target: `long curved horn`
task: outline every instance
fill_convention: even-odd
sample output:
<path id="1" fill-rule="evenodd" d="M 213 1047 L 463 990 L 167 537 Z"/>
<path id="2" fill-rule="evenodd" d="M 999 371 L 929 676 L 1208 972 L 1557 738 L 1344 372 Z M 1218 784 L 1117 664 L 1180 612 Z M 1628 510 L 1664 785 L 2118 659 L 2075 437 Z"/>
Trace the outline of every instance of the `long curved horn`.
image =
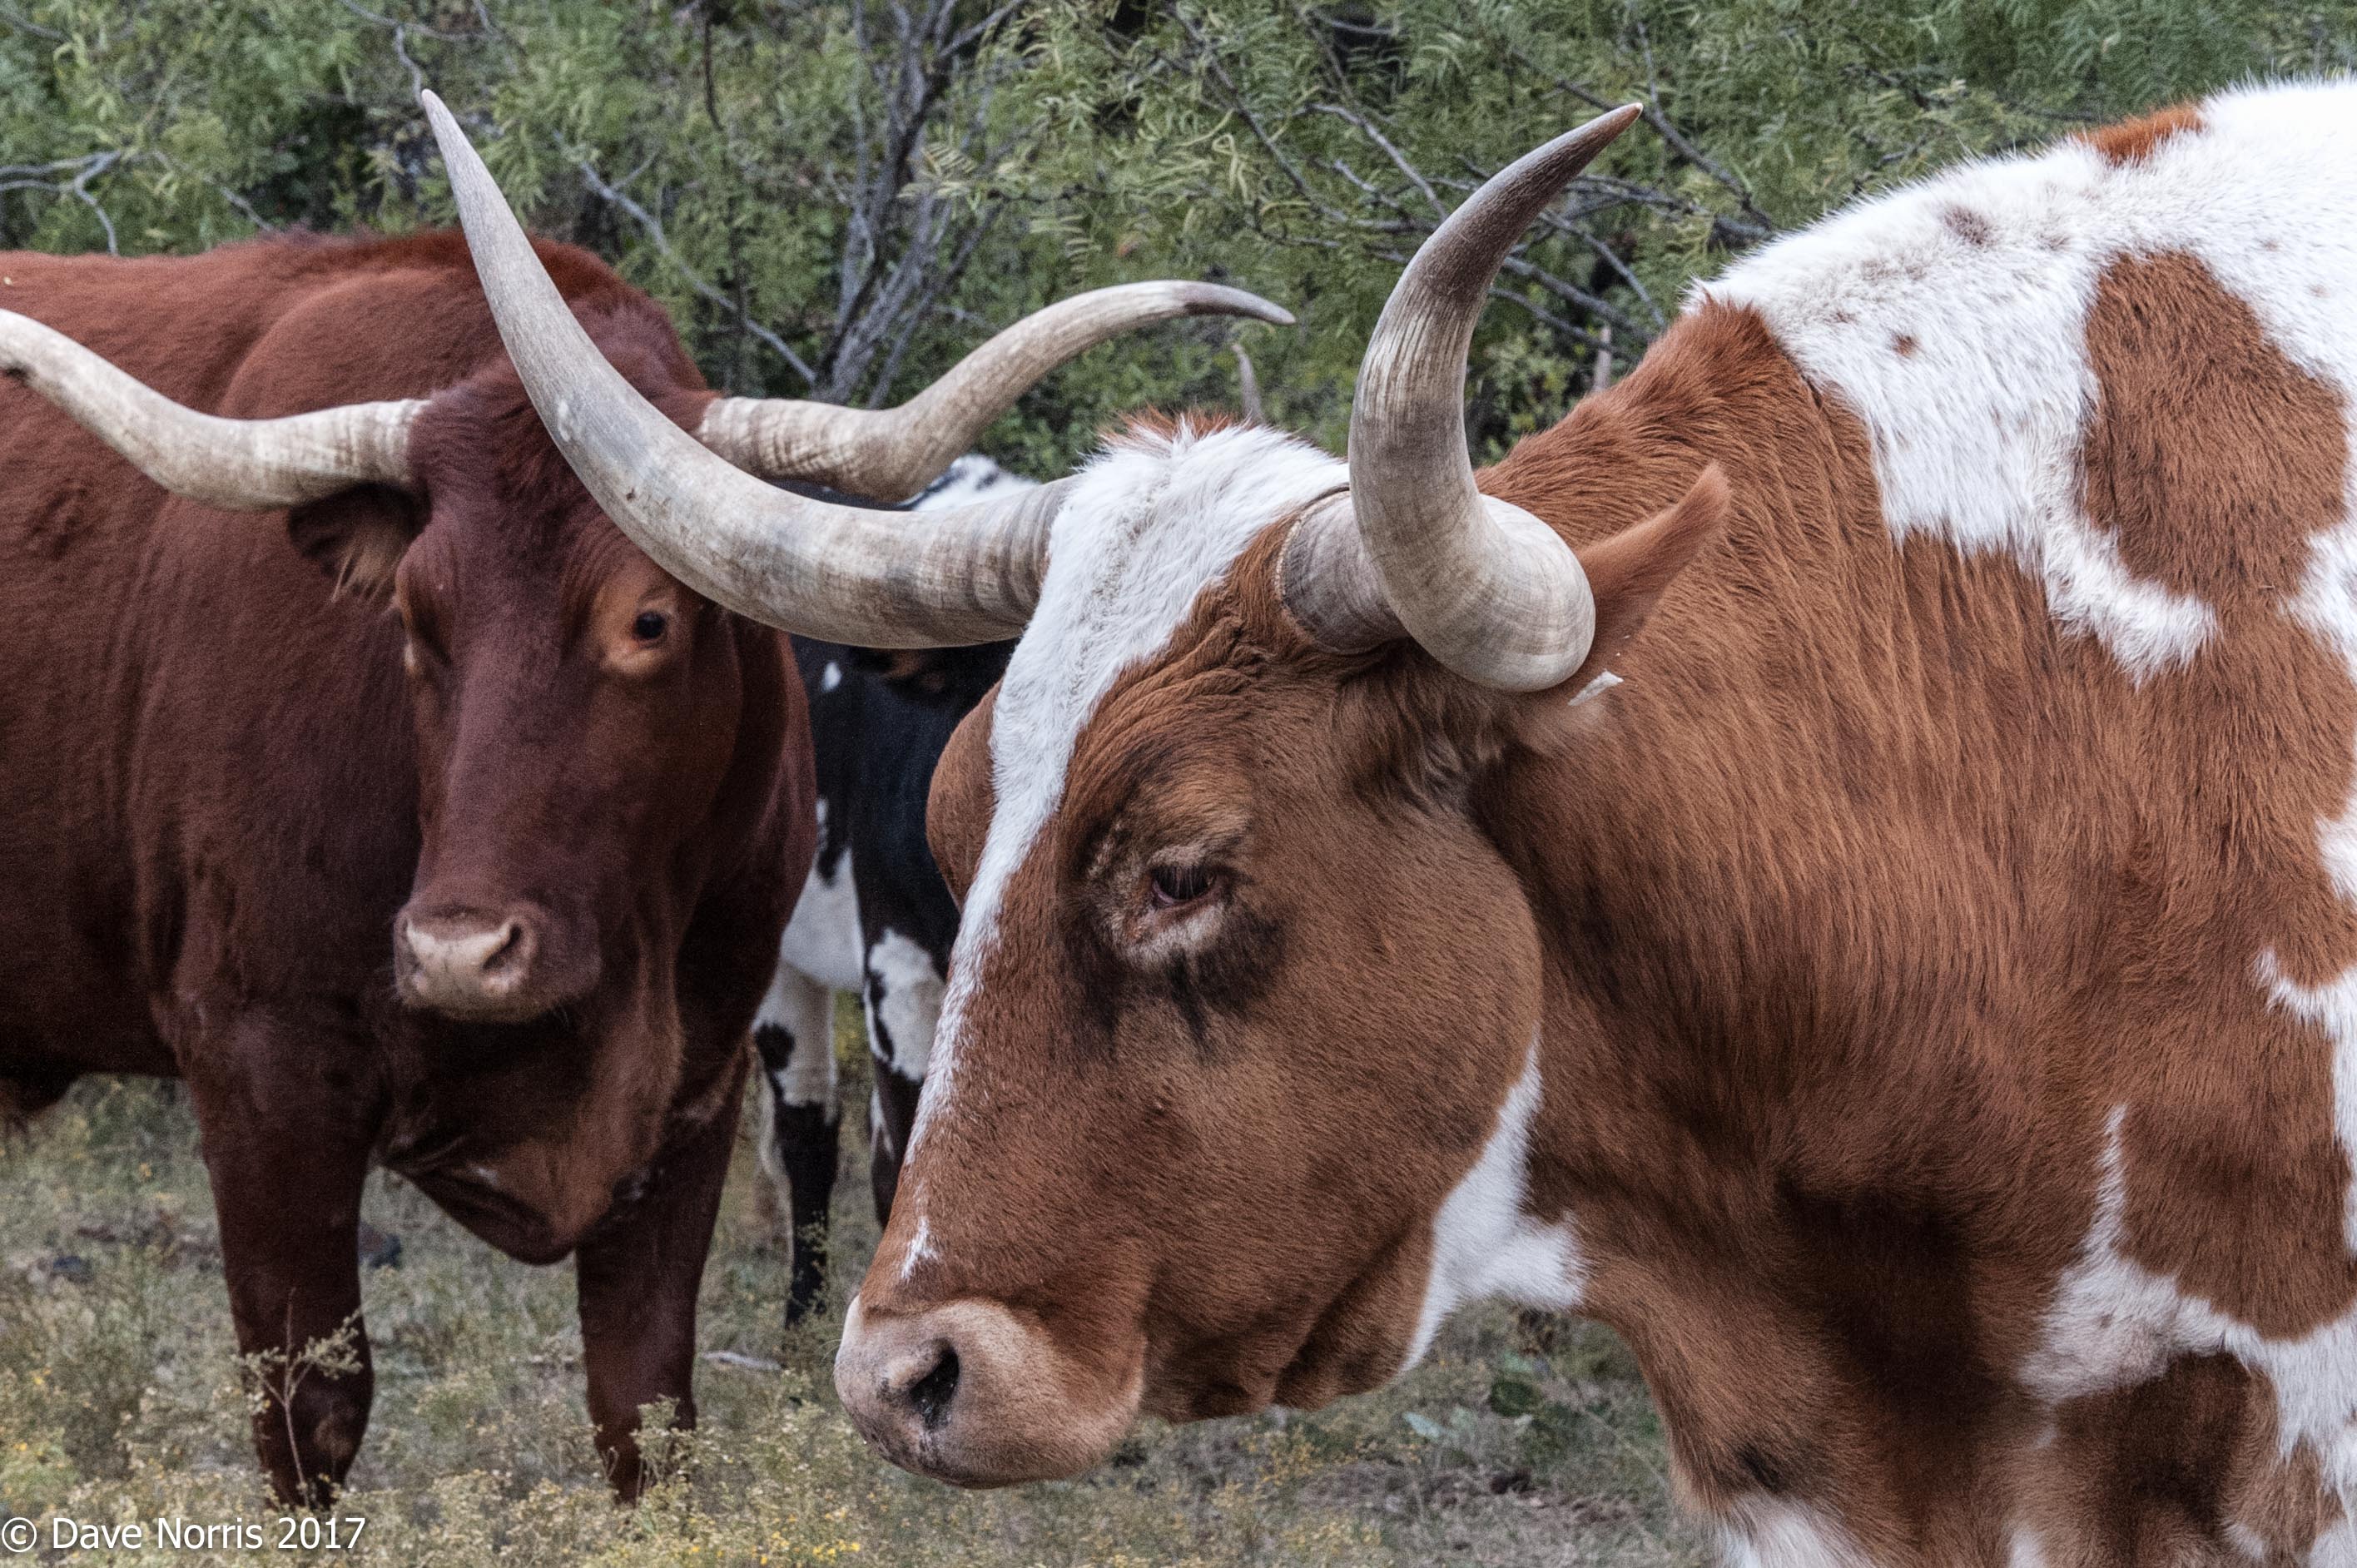
<path id="1" fill-rule="evenodd" d="M 31 317 L 0 310 L 0 372 L 32 387 L 167 490 L 226 510 L 274 510 L 316 500 L 364 482 L 414 489 L 407 452 L 409 426 L 425 403 L 413 400 L 358 403 L 277 418 L 232 420 L 194 411 L 151 389 L 91 349 Z"/>
<path id="2" fill-rule="evenodd" d="M 874 647 L 956 646 L 1018 634 L 1038 602 L 1049 525 L 1069 482 L 1041 486 L 996 501 L 921 514 L 872 510 L 813 501 L 771 487 L 714 453 L 660 413 L 609 365 L 565 304 L 488 171 L 437 96 L 421 94 L 440 147 L 479 275 L 508 351 L 553 440 L 608 516 L 650 556 L 696 591 L 753 618 L 826 639 Z"/>
<path id="3" fill-rule="evenodd" d="M 1404 633 L 1447 668 L 1481 685 L 1510 691 L 1543 690 L 1566 680 L 1585 660 L 1594 631 L 1594 602 L 1576 554 L 1549 526 L 1523 510 L 1480 494 L 1469 461 L 1463 410 L 1470 338 L 1497 272 L 1521 234 L 1564 187 L 1642 112 L 1633 104 L 1603 115 L 1522 157 L 1475 191 L 1423 244 L 1395 285 L 1364 354 L 1352 408 L 1348 498 L 1304 517 L 1288 543 L 1283 569 L 1289 607 L 1314 638 L 1336 649 L 1361 649 Z"/>
<path id="4" fill-rule="evenodd" d="M 906 500 L 933 481 L 1029 388 L 1067 360 L 1123 333 L 1175 317 L 1203 315 L 1243 316 L 1285 326 L 1294 321 L 1289 312 L 1244 291 L 1200 282 L 1146 282 L 1097 289 L 1047 306 L 993 337 L 918 395 L 892 410 L 866 410 L 785 399 L 724 398 L 712 404 L 696 434 L 705 446 L 738 467 L 765 477 L 823 484 L 848 494 L 887 501 Z"/>

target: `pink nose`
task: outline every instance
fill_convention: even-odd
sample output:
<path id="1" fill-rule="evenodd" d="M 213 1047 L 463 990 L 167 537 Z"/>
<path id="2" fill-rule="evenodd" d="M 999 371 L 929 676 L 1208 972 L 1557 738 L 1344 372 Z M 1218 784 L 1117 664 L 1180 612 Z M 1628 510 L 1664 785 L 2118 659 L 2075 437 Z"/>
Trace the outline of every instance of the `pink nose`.
<path id="1" fill-rule="evenodd" d="M 1125 1369 L 1112 1374 L 1069 1353 L 1037 1322 L 996 1303 L 964 1298 L 907 1313 L 871 1309 L 854 1297 L 835 1361 L 835 1384 L 845 1412 L 869 1444 L 903 1468 L 965 1487 L 994 1487 L 1076 1475 L 1103 1461 L 1134 1423 L 1140 1408 L 1140 1359 L 1118 1358 Z"/>
<path id="2" fill-rule="evenodd" d="M 434 916 L 402 916 L 395 965 L 401 990 L 410 1004 L 465 1019 L 512 1022 L 541 1011 L 531 981 L 538 945 L 533 923 L 519 914 L 488 917 L 463 912 Z"/>

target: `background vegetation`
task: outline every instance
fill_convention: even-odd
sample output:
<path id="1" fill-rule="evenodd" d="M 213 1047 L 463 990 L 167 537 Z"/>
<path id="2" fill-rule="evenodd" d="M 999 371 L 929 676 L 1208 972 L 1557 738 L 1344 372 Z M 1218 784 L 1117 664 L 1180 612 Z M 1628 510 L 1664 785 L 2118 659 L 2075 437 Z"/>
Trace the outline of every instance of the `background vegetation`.
<path id="1" fill-rule="evenodd" d="M 2026 144 L 2264 73 L 2348 70 L 2357 48 L 2357 5 L 2178 0 L 0 0 L 0 248 L 187 252 L 280 228 L 405 230 L 449 220 L 448 198 L 414 96 L 430 83 L 457 108 L 533 222 L 600 251 L 670 306 L 711 378 L 730 389 L 871 403 L 905 397 L 996 327 L 1075 288 L 1157 274 L 1232 280 L 1295 308 L 1297 331 L 1249 330 L 1273 417 L 1339 447 L 1360 347 L 1402 256 L 1483 175 L 1600 106 L 1641 98 L 1650 116 L 1558 207 L 1503 278 L 1474 356 L 1476 439 L 1493 449 L 1554 419 L 1604 368 L 1640 354 L 1696 276 L 1835 205 L 1973 153 Z M 636 1514 L 609 1509 L 588 1454 L 568 1280 L 497 1261 L 397 1182 L 372 1184 L 369 1216 L 404 1240 L 404 1262 L 368 1282 L 380 1376 L 377 1418 L 345 1510 L 372 1519 L 365 1553 L 393 1563 L 1694 1563 L 1702 1550 L 1670 1509 L 1662 1438 L 1624 1352 L 1603 1332 L 1473 1314 L 1402 1387 L 1318 1416 L 1147 1433 L 1092 1479 L 969 1499 L 870 1460 L 835 1412 L 826 1371 L 836 1320 L 781 1335 L 784 1260 L 741 1165 L 705 1289 L 705 1431 L 673 1456 L 673 1479 Z M 169 1086 L 91 1082 L 0 1155 L 0 1508 L 101 1520 L 267 1517 L 249 1454 L 213 1225 L 189 1121 Z M 1197 322 L 1092 355 L 1030 394 L 985 446 L 1034 474 L 1061 469 L 1121 408 L 1235 399 L 1229 326 Z M 855 1278 L 872 1239 L 857 1148 L 846 1149 L 841 1279 Z"/>
<path id="2" fill-rule="evenodd" d="M 2357 42 L 2357 4 L 2157 0 L 0 0 L 0 248 L 183 252 L 282 226 L 396 231 L 448 220 L 451 208 L 414 97 L 430 83 L 467 119 L 512 198 L 539 228 L 597 248 L 671 306 L 710 376 L 731 389 L 867 403 L 906 396 L 993 328 L 1074 288 L 1155 274 L 1217 277 L 1257 289 L 1297 311 L 1298 331 L 1249 333 L 1276 419 L 1339 445 L 1360 346 L 1402 257 L 1482 175 L 1600 107 L 1638 98 L 1652 113 L 1563 204 L 1505 278 L 1475 359 L 1476 437 L 1492 447 L 1557 416 L 1608 339 L 1623 364 L 1663 325 L 1691 278 L 1854 196 L 1975 152 L 2032 141 L 2263 73 L 2346 69 Z M 1146 402 L 1234 401 L 1226 327 L 1201 326 L 1096 356 L 1036 393 L 988 439 L 994 454 L 1039 474 L 1067 467 L 1114 412 Z"/>
<path id="3" fill-rule="evenodd" d="M 363 1289 L 378 1379 L 373 1422 L 338 1514 L 366 1519 L 358 1553 L 153 1551 L 155 1520 L 264 1523 L 274 1546 L 277 1517 L 253 1461 L 213 1214 L 191 1122 L 176 1085 L 90 1079 L 0 1154 L 0 1516 L 147 1526 L 150 1551 L 32 1559 L 181 1567 L 267 1561 L 520 1568 L 867 1563 L 878 1568 L 1419 1568 L 1427 1563 L 1695 1565 L 1701 1545 L 1670 1505 L 1662 1434 L 1626 1352 L 1601 1328 L 1526 1326 L 1499 1308 L 1452 1324 L 1432 1359 L 1397 1388 L 1316 1414 L 1146 1429 L 1087 1479 L 974 1496 L 900 1473 L 867 1453 L 835 1405 L 830 1369 L 842 1306 L 874 1244 L 862 1146 L 846 1137 L 833 1311 L 788 1335 L 780 1328 L 789 1255 L 763 1213 L 750 1139 L 742 1149 L 702 1294 L 701 1430 L 669 1451 L 662 1487 L 633 1513 L 612 1506 L 590 1450 L 570 1270 L 532 1270 L 497 1258 L 396 1178 L 372 1177 L 363 1213 L 402 1242 L 399 1265 L 368 1272 Z M 865 1099 L 865 1040 L 848 1006 L 837 1029 L 853 1105 Z"/>

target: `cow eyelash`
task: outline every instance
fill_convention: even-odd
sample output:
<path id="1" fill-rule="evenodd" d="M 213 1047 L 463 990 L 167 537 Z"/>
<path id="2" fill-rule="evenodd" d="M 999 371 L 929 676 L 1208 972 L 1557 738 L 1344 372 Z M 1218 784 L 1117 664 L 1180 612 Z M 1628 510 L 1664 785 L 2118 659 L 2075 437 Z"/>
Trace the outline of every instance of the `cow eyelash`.
<path id="1" fill-rule="evenodd" d="M 1157 865 L 1148 872 L 1149 899 L 1157 909 L 1173 909 L 1195 903 L 1208 896 L 1214 888 L 1216 878 L 1210 866 L 1199 865 Z"/>

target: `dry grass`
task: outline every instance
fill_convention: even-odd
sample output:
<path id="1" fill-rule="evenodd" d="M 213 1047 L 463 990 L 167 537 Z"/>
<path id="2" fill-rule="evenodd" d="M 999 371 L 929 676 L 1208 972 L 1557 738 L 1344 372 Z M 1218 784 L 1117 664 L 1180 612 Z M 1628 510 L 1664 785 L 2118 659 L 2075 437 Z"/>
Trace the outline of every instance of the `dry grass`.
<path id="1" fill-rule="evenodd" d="M 839 1316 L 785 1336 L 779 1326 L 787 1262 L 760 1222 L 749 1146 L 736 1173 L 703 1293 L 702 1430 L 665 1455 L 666 1482 L 634 1513 L 609 1506 L 588 1452 L 569 1272 L 522 1268 L 469 1239 L 404 1183 L 372 1179 L 367 1217 L 404 1242 L 401 1265 L 368 1276 L 366 1308 L 379 1369 L 374 1420 L 340 1513 L 368 1519 L 358 1552 L 307 1555 L 414 1564 L 662 1563 L 1116 1564 L 1685 1564 L 1703 1553 L 1670 1507 L 1658 1424 L 1623 1348 L 1600 1328 L 1566 1326 L 1542 1345 L 1502 1309 L 1469 1314 L 1447 1332 L 1433 1359 L 1397 1387 L 1308 1416 L 1251 1418 L 1142 1432 L 1100 1473 L 1081 1481 L 969 1496 L 901 1474 L 870 1456 L 839 1416 L 827 1371 Z M 78 1552 L 70 1561 L 246 1562 L 264 1552 L 156 1551 L 154 1520 L 261 1522 L 274 1546 L 281 1527 L 253 1467 L 211 1209 L 188 1113 L 172 1085 L 91 1080 L 0 1153 L 0 1514 L 100 1522 L 146 1524 L 148 1552 Z M 838 1214 L 837 1304 L 874 1241 L 860 1148 L 847 1147 Z M 716 1350 L 778 1368 L 710 1360 Z"/>

